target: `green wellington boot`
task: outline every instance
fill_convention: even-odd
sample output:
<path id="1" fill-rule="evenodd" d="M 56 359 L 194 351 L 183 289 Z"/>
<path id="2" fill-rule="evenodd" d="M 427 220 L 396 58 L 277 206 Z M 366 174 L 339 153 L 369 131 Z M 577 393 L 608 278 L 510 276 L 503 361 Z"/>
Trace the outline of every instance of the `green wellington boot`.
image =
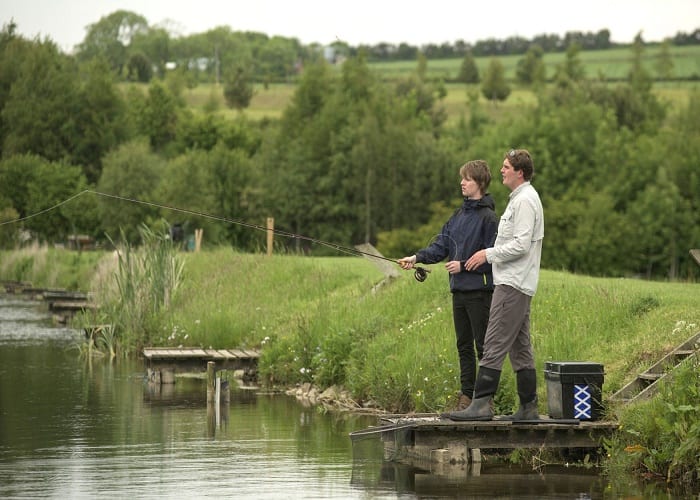
<path id="1" fill-rule="evenodd" d="M 516 372 L 517 385 L 520 405 L 515 414 L 502 417 L 502 420 L 516 421 L 525 420 L 539 420 L 537 392 L 536 394 L 536 373 L 535 369 L 523 369 Z"/>
<path id="2" fill-rule="evenodd" d="M 441 414 L 441 417 L 457 421 L 485 421 L 492 420 L 494 414 L 491 402 L 493 396 L 497 390 L 500 378 L 500 370 L 493 369 L 480 366 L 475 384 L 475 396 L 470 405 L 464 410 Z"/>

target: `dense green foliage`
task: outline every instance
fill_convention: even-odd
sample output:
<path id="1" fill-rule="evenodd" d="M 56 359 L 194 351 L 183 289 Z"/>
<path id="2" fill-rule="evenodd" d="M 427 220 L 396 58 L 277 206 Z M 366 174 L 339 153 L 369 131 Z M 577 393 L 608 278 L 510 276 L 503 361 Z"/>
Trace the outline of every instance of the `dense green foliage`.
<path id="1" fill-rule="evenodd" d="M 398 257 L 425 245 L 451 210 L 459 206 L 458 169 L 467 159 L 484 158 L 490 163 L 494 180 L 491 189 L 501 212 L 509 195 L 497 179 L 503 152 L 513 146 L 529 148 L 535 160 L 535 185 L 543 199 L 548 226 L 543 267 L 596 275 L 692 279 L 695 265 L 688 253 L 700 240 L 700 180 L 695 166 L 700 155 L 700 97 L 695 93 L 671 106 L 657 96 L 640 37 L 628 52 L 629 72 L 622 81 L 612 84 L 590 75 L 577 42 L 568 45 L 550 83 L 544 84 L 536 52 L 525 54 L 518 78 L 528 82 L 531 101 L 512 102 L 512 90 L 501 59 L 493 59 L 480 84 L 490 101 L 485 106 L 471 86 L 468 115 L 448 122 L 445 85 L 427 76 L 428 59 L 422 54 L 411 74 L 386 81 L 373 69 L 361 53 L 335 68 L 319 57 L 307 57 L 292 97 L 277 119 L 249 120 L 242 111 L 231 117 L 212 105 L 207 113 L 190 108 L 184 95 L 191 82 L 183 72 L 173 72 L 144 86 L 117 87 L 104 51 L 121 52 L 107 43 L 98 58 L 72 57 L 59 53 L 49 41 L 28 41 L 14 35 L 11 25 L 0 36 L 0 66 L 4 68 L 0 96 L 0 209 L 4 219 L 31 217 L 19 223 L 2 223 L 0 239 L 7 247 L 29 238 L 52 243 L 64 242 L 70 234 L 83 233 L 102 241 L 122 235 L 135 242 L 140 223 L 156 228 L 161 218 L 184 225 L 189 236 L 196 227 L 206 229 L 205 244 L 228 243 L 241 250 L 255 249 L 260 243 L 257 233 L 237 221 L 261 225 L 266 217 L 274 217 L 276 229 L 342 245 L 372 242 L 385 254 Z M 121 20 L 121 30 L 150 50 L 164 45 L 142 41 L 143 19 L 123 14 L 93 27 L 96 31 Z M 277 242 L 278 247 L 317 253 L 330 251 L 299 238 Z M 272 52 L 285 60 L 283 42 Z M 253 56 L 240 45 L 242 61 Z M 216 31 L 222 42 L 230 33 Z"/>

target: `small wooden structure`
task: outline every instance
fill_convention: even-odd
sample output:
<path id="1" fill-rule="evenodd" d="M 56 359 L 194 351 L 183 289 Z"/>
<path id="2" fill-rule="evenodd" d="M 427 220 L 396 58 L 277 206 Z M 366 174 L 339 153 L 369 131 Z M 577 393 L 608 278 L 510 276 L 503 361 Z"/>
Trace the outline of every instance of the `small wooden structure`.
<path id="1" fill-rule="evenodd" d="M 257 363 L 261 353 L 257 350 L 249 349 L 218 349 L 145 347 L 142 353 L 146 362 L 148 381 L 162 383 L 174 383 L 175 373 L 190 372 L 207 372 L 208 363 L 213 362 L 216 370 L 224 370 L 239 371 L 243 380 L 254 380 L 257 374 Z"/>
<path id="2" fill-rule="evenodd" d="M 379 433 L 383 442 L 385 458 L 398 461 L 425 462 L 460 465 L 481 462 L 481 449 L 543 448 L 595 449 L 600 447 L 602 439 L 611 435 L 618 426 L 617 422 L 589 421 L 580 421 L 573 419 L 553 419 L 542 415 L 538 421 L 515 421 L 499 420 L 459 422 L 441 418 L 433 413 L 420 415 L 386 416 L 381 418 L 379 426 L 358 431 L 350 434 L 352 440 Z"/>
<path id="3" fill-rule="evenodd" d="M 1 283 L 6 293 L 13 294 L 22 294 L 25 290 L 33 288 L 31 282 L 27 282 L 11 280 L 3 281 Z"/>
<path id="4" fill-rule="evenodd" d="M 651 397 L 655 393 L 659 386 L 658 382 L 663 379 L 675 369 L 685 359 L 696 352 L 700 347 L 700 332 L 697 333 L 681 344 L 644 372 L 639 374 L 635 378 L 616 393 L 612 395 L 611 400 L 624 403 L 627 403 Z"/>
<path id="5" fill-rule="evenodd" d="M 690 249 L 689 252 L 691 256 L 699 266 L 700 264 L 700 249 Z"/>

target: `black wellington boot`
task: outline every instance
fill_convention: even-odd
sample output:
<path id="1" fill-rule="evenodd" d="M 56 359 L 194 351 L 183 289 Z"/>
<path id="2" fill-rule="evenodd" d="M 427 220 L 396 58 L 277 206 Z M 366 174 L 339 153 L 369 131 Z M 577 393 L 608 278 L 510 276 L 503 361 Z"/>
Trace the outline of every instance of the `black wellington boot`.
<path id="1" fill-rule="evenodd" d="M 536 373 L 535 369 L 523 369 L 516 372 L 517 384 L 520 405 L 515 414 L 502 417 L 502 420 L 510 420 L 514 421 L 525 420 L 539 420 L 537 392 L 536 394 Z"/>
<path id="2" fill-rule="evenodd" d="M 441 418 L 446 418 L 457 421 L 485 421 L 492 420 L 494 414 L 490 402 L 498 387 L 501 371 L 480 366 L 475 383 L 475 387 L 474 398 L 469 406 L 464 410 L 441 414 Z"/>

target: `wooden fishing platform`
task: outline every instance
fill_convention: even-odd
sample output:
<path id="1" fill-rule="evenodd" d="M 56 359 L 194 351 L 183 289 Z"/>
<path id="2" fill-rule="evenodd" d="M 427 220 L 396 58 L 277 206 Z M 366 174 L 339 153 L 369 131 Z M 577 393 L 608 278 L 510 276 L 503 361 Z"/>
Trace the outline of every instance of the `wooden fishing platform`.
<path id="1" fill-rule="evenodd" d="M 418 414 L 420 415 L 386 416 L 380 418 L 380 425 L 351 433 L 352 440 L 379 435 L 383 443 L 385 457 L 398 461 L 456 464 L 481 463 L 481 449 L 510 449 L 519 448 L 540 449 L 544 448 L 573 449 L 600 449 L 602 439 L 611 435 L 618 426 L 617 422 L 590 421 L 571 419 L 554 419 L 542 415 L 538 421 L 511 421 L 494 419 L 490 421 L 470 421 L 460 422 L 441 418 L 435 414 Z"/>
<path id="2" fill-rule="evenodd" d="M 243 379 L 254 379 L 257 373 L 257 367 L 260 351 L 252 349 L 214 349 L 145 347 L 142 352 L 145 361 L 148 374 L 148 380 L 161 383 L 174 383 L 174 373 L 191 373 L 206 372 L 208 363 L 214 361 L 216 370 L 225 370 L 242 371 Z"/>

